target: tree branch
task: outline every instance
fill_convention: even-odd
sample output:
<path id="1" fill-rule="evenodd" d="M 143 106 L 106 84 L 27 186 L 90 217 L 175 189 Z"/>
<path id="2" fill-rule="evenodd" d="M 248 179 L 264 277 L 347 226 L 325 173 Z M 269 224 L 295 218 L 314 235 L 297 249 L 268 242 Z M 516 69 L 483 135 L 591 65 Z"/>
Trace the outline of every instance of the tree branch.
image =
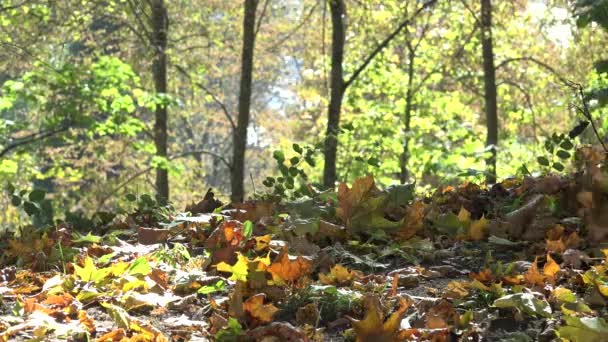
<path id="1" fill-rule="evenodd" d="M 372 51 L 364 61 L 354 72 L 348 80 L 344 82 L 343 87 L 345 89 L 349 87 L 365 69 L 371 62 L 383 49 L 387 47 L 390 42 L 401 32 L 401 30 L 411 23 L 421 12 L 435 4 L 438 0 L 430 0 L 425 3 L 409 18 L 405 20 L 388 36 Z"/>
<path id="2" fill-rule="evenodd" d="M 153 166 L 151 166 L 139 171 L 132 175 L 109 192 L 105 196 L 101 198 L 98 204 L 98 211 L 106 201 L 120 190 L 139 177 L 146 174 L 156 168 Z M 232 168 L 231 164 L 222 156 L 213 152 L 205 150 L 195 150 L 193 151 L 188 151 L 166 158 L 169 160 L 173 160 L 196 154 L 206 154 L 215 157 L 223 163 L 230 169 Z"/>
<path id="3" fill-rule="evenodd" d="M 236 130 L 236 124 L 233 119 L 229 111 L 224 103 L 212 92 L 207 88 L 200 82 L 192 82 L 197 86 L 209 95 L 210 95 L 212 99 L 222 110 L 229 122 L 233 130 Z M 178 71 L 192 81 L 192 78 L 184 68 L 178 65 L 173 65 Z"/>
<path id="4" fill-rule="evenodd" d="M 25 0 L 20 3 L 13 5 L 8 6 L 0 7 L 0 13 L 3 12 L 10 10 L 16 9 L 28 3 L 29 2 L 31 2 L 31 0 Z"/>
<path id="5" fill-rule="evenodd" d="M 18 147 L 46 139 L 60 133 L 68 130 L 70 126 L 65 126 L 51 131 L 41 132 L 34 133 L 25 137 L 19 139 L 15 142 L 3 148 L 0 152 L 0 159 L 6 155 L 11 151 Z"/>
<path id="6" fill-rule="evenodd" d="M 555 76 L 564 84 L 569 87 L 572 87 L 572 82 L 564 77 L 552 67 L 546 63 L 535 58 L 530 56 L 523 56 L 519 57 L 515 57 L 506 59 L 496 65 L 495 70 L 497 70 L 513 62 L 525 61 L 529 61 L 534 63 L 543 68 L 547 71 Z"/>

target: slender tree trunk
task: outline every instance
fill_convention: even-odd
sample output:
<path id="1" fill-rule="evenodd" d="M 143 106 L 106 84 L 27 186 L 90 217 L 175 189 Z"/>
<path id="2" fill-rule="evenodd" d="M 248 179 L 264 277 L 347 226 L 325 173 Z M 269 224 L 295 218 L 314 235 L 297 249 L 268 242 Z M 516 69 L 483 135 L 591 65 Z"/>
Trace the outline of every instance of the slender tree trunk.
<path id="1" fill-rule="evenodd" d="M 489 185 L 496 182 L 496 167 L 497 153 L 496 148 L 498 141 L 497 95 L 495 71 L 492 36 L 492 9 L 491 0 L 481 0 L 481 23 L 482 45 L 483 58 L 485 111 L 487 124 L 487 133 L 486 146 L 490 148 L 491 154 L 486 160 L 486 170 L 487 174 L 486 181 Z"/>
<path id="2" fill-rule="evenodd" d="M 346 10 L 344 0 L 329 0 L 332 23 L 332 57 L 331 61 L 330 96 L 330 101 L 328 109 L 328 118 L 325 142 L 324 188 L 334 188 L 336 180 L 336 163 L 338 139 L 340 116 L 341 108 L 345 87 L 343 75 L 343 67 L 345 36 L 345 22 Z"/>
<path id="3" fill-rule="evenodd" d="M 408 80 L 406 97 L 404 131 L 404 139 L 403 150 L 400 162 L 401 171 L 400 176 L 400 183 L 405 184 L 408 180 L 409 174 L 408 170 L 409 152 L 409 136 L 411 129 L 411 119 L 413 104 L 413 82 L 414 76 L 415 50 L 411 47 L 408 46 Z"/>
<path id="4" fill-rule="evenodd" d="M 237 127 L 233 134 L 233 155 L 231 175 L 231 185 L 232 189 L 231 200 L 238 203 L 244 199 L 244 172 L 245 156 L 247 141 L 247 129 L 249 124 L 252 86 L 253 60 L 255 41 L 255 31 L 256 11 L 258 4 L 258 0 L 245 0 L 243 28 L 243 39 L 241 63 L 241 77 L 239 98 Z"/>
<path id="5" fill-rule="evenodd" d="M 153 71 L 153 75 L 156 93 L 167 93 L 167 58 L 166 54 L 168 27 L 168 15 L 164 0 L 154 0 L 151 2 L 152 10 L 151 20 L 152 28 L 152 47 L 154 51 Z M 163 158 L 167 158 L 167 109 L 166 105 L 159 105 L 156 109 L 155 116 L 154 135 L 156 150 L 156 155 Z M 157 201 L 162 205 L 166 204 L 169 199 L 169 190 L 168 173 L 166 169 L 162 168 L 157 168 L 156 175 Z"/>

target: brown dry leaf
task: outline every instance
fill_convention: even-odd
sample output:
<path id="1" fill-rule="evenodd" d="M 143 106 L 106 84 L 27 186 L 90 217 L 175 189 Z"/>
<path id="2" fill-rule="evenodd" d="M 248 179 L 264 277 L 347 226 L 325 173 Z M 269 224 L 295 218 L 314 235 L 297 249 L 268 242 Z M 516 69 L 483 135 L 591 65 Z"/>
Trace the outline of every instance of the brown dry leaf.
<path id="1" fill-rule="evenodd" d="M 233 218 L 241 222 L 244 222 L 248 220 L 255 223 L 264 217 L 272 216 L 274 204 L 272 202 L 254 201 L 249 201 L 242 203 L 238 203 L 232 204 L 236 210 L 232 215 Z"/>
<path id="2" fill-rule="evenodd" d="M 565 239 L 564 243 L 566 247 L 566 249 L 575 249 L 579 247 L 581 239 L 577 233 L 578 232 L 573 232 Z"/>
<path id="3" fill-rule="evenodd" d="M 433 329 L 443 329 L 448 327 L 452 324 L 453 325 L 459 321 L 459 315 L 455 310 L 452 304 L 445 300 L 443 300 L 428 310 L 427 311 L 425 317 L 426 324 L 426 328 Z"/>
<path id="4" fill-rule="evenodd" d="M 155 267 L 154 267 L 148 276 L 151 279 L 163 289 L 167 289 L 169 286 L 170 278 L 169 280 L 169 275 L 164 271 L 159 268 Z"/>
<path id="5" fill-rule="evenodd" d="M 297 341 L 308 342 L 309 340 L 307 336 L 299 329 L 286 322 L 274 322 L 267 325 L 258 327 L 247 332 L 247 338 L 256 341 Z"/>
<path id="6" fill-rule="evenodd" d="M 565 230 L 563 226 L 558 224 L 553 227 L 546 232 L 546 236 L 548 240 L 557 240 L 561 239 L 564 234 Z"/>
<path id="7" fill-rule="evenodd" d="M 566 247 L 562 239 L 558 239 L 560 240 L 546 240 L 546 246 L 545 248 L 547 252 L 552 253 L 559 253 L 559 254 L 563 253 L 566 249 Z"/>
<path id="8" fill-rule="evenodd" d="M 170 231 L 169 229 L 148 228 L 144 227 L 138 227 L 138 242 L 143 245 L 148 245 L 161 243 L 166 242 L 169 237 Z"/>
<path id="9" fill-rule="evenodd" d="M 269 266 L 268 270 L 272 275 L 274 281 L 285 282 L 294 282 L 304 276 L 309 274 L 312 270 L 312 262 L 306 258 L 301 256 L 295 257 L 292 261 L 288 253 L 287 248 L 284 248 L 276 261 Z"/>
<path id="10" fill-rule="evenodd" d="M 414 236 L 417 232 L 423 228 L 424 222 L 427 206 L 422 200 L 418 200 L 411 204 L 406 210 L 403 229 L 402 229 L 396 233 L 396 238 L 400 240 L 406 240 Z"/>
<path id="11" fill-rule="evenodd" d="M 464 282 L 458 281 L 452 281 L 447 284 L 445 291 L 443 295 L 444 298 L 455 299 L 460 299 L 465 297 L 468 296 L 469 292 L 466 288 L 468 284 Z"/>
<path id="12" fill-rule="evenodd" d="M 357 335 L 356 341 L 361 342 L 373 341 L 378 342 L 391 342 L 396 340 L 401 322 L 407 310 L 412 303 L 402 297 L 400 300 L 400 308 L 395 312 L 385 321 L 383 312 L 380 301 L 376 295 L 367 295 L 364 302 L 366 311 L 363 320 L 356 320 L 351 317 L 346 316 L 350 320 Z"/>
<path id="13" fill-rule="evenodd" d="M 354 214 L 357 208 L 363 201 L 375 188 L 373 176 L 369 175 L 366 177 L 355 180 L 350 189 L 348 187 L 344 182 L 339 185 L 337 197 L 338 197 L 338 207 L 336 210 L 336 216 L 342 220 L 347 226 L 350 226 L 350 219 Z"/>
<path id="14" fill-rule="evenodd" d="M 468 232 L 468 238 L 474 241 L 479 241 L 484 239 L 488 226 L 488 220 L 484 217 L 486 216 L 482 216 L 479 220 L 473 221 L 469 227 Z"/>
<path id="15" fill-rule="evenodd" d="M 92 334 L 96 332 L 95 324 L 94 323 L 94 319 L 88 315 L 86 311 L 82 310 L 79 310 L 78 315 L 78 319 L 81 324 L 85 327 L 88 333 Z"/>
<path id="16" fill-rule="evenodd" d="M 242 318 L 244 315 L 243 300 L 244 292 L 246 287 L 246 283 L 242 281 L 236 281 L 236 283 L 233 291 L 229 298 L 229 305 L 228 312 L 230 316 L 237 318 Z"/>
<path id="17" fill-rule="evenodd" d="M 268 323 L 272 321 L 274 315 L 279 309 L 272 304 L 264 304 L 264 302 L 266 295 L 262 293 L 253 296 L 247 299 L 243 305 L 245 311 L 249 313 L 252 317 L 264 323 Z"/>

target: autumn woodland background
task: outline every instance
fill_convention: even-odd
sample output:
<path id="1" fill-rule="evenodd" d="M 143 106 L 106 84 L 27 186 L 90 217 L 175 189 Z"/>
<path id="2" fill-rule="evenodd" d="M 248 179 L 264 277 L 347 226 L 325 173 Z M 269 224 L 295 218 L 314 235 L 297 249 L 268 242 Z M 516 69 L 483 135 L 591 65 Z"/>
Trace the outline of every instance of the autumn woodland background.
<path id="1" fill-rule="evenodd" d="M 302 184 L 312 184 L 320 189 L 373 173 L 378 184 L 415 183 L 419 191 L 467 180 L 482 181 L 521 175 L 572 170 L 571 153 L 563 160 L 544 147 L 553 134 L 566 134 L 581 121 L 579 85 L 586 94 L 607 82 L 593 65 L 605 55 L 606 32 L 587 6 L 600 6 L 602 1 L 523 0 L 499 1 L 280 0 L 215 1 L 211 0 L 120 0 L 86 1 L 3 0 L 0 4 L 0 178 L 14 190 L 41 189 L 51 197 L 55 214 L 88 213 L 129 205 L 125 195 L 156 194 L 162 204 L 167 200 L 180 208 L 202 197 L 210 187 L 225 202 L 272 193 L 276 195 L 303 194 Z M 0 197 L 0 221 L 5 225 L 21 221 L 20 208 L 11 205 L 11 196 Z M 608 127 L 596 98 L 590 102 L 601 135 Z M 581 142 L 598 142 L 589 129 L 580 137 Z"/>

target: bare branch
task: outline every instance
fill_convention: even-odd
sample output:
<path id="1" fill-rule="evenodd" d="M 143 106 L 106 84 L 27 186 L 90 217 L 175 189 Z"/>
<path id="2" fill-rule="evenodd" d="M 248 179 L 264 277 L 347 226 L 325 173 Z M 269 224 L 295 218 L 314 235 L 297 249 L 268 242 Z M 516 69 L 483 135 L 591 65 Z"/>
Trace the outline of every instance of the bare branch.
<path id="1" fill-rule="evenodd" d="M 69 125 L 67 126 L 63 126 L 59 128 L 54 130 L 34 133 L 22 138 L 18 139 L 13 143 L 3 148 L 0 152 L 0 159 L 6 155 L 11 151 L 21 146 L 25 145 L 46 139 L 55 135 L 66 131 L 69 129 Z"/>
<path id="2" fill-rule="evenodd" d="M 497 70 L 513 62 L 525 61 L 529 61 L 534 63 L 543 68 L 547 71 L 552 74 L 556 77 L 564 84 L 569 87 L 572 87 L 572 82 L 564 77 L 552 67 L 546 63 L 535 58 L 530 56 L 524 56 L 518 57 L 508 58 L 497 64 L 495 68 Z"/>
<path id="3" fill-rule="evenodd" d="M 257 24 L 255 30 L 254 36 L 258 37 L 257 36 L 258 32 L 259 32 L 261 25 L 266 13 L 268 5 L 270 1 L 271 0 L 265 0 L 263 8 L 261 13 L 259 16 Z"/>
<path id="4" fill-rule="evenodd" d="M 146 174 L 156 168 L 153 166 L 151 166 L 139 171 L 132 175 L 109 192 L 105 196 L 101 198 L 98 204 L 98 211 L 107 200 L 113 196 L 120 190 L 127 186 L 130 183 L 141 176 Z M 213 152 L 205 150 L 196 150 L 194 151 L 188 151 L 166 158 L 169 160 L 173 160 L 181 158 L 192 155 L 201 154 L 206 154 L 218 159 L 223 163 L 230 169 L 232 168 L 231 164 L 222 156 Z"/>
<path id="5" fill-rule="evenodd" d="M 391 41 L 408 25 L 422 12 L 433 5 L 438 1 L 436 0 L 429 0 L 418 9 L 411 17 L 406 19 L 373 50 L 359 67 L 355 71 L 352 75 L 343 85 L 344 89 L 348 88 L 352 83 L 365 69 L 378 54 L 385 48 L 386 48 Z"/>
<path id="6" fill-rule="evenodd" d="M 229 122 L 233 130 L 236 130 L 236 125 L 229 111 L 224 103 L 212 92 L 200 82 L 192 82 L 197 86 L 209 95 L 210 95 L 212 99 L 222 110 Z M 178 65 L 173 65 L 179 72 L 185 76 L 190 80 L 192 80 L 192 78 L 184 68 Z"/>

